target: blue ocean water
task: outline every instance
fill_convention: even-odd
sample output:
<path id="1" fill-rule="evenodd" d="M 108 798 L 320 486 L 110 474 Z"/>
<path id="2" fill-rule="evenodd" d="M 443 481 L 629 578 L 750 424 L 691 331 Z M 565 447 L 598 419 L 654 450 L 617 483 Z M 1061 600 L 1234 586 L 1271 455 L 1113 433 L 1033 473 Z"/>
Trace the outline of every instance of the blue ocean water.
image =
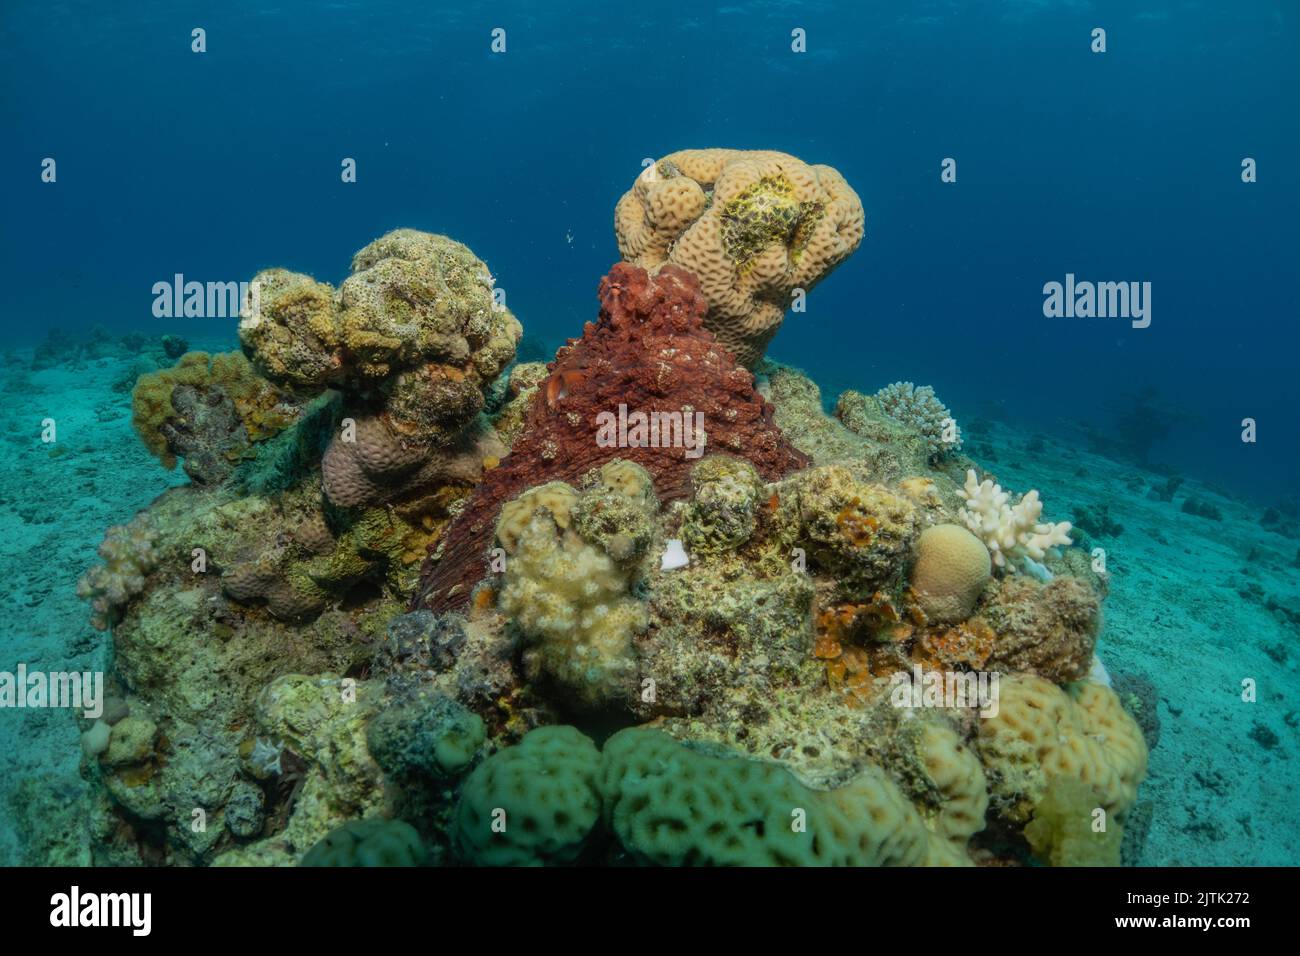
<path id="1" fill-rule="evenodd" d="M 36 347 L 52 330 L 174 333 L 206 348 L 235 348 L 235 318 L 159 318 L 153 314 L 156 282 L 245 280 L 273 265 L 340 282 L 356 249 L 395 227 L 452 235 L 485 260 L 526 331 L 525 358 L 545 358 L 596 315 L 596 283 L 617 259 L 613 206 L 650 159 L 692 146 L 779 150 L 837 168 L 863 199 L 867 239 L 786 321 L 767 354 L 809 373 L 830 403 L 846 387 L 869 393 L 899 379 L 932 385 L 961 422 L 998 422 L 975 446 L 986 452 L 1014 428 L 1017 451 L 1001 460 L 1018 491 L 1041 485 L 1051 508 L 1053 462 L 1036 461 L 1020 437 L 1041 432 L 1049 450 L 1090 447 L 1161 475 L 1180 474 L 1237 502 L 1253 530 L 1268 507 L 1294 519 L 1300 488 L 1300 443 L 1295 439 L 1300 197 L 1300 10 L 1288 0 L 1106 2 L 1079 0 L 697 3 L 616 4 L 559 0 L 200 3 L 140 0 L 120 5 L 5 1 L 0 22 L 0 351 Z M 1124 540 L 1158 541 L 1125 560 L 1161 579 L 1151 592 L 1117 590 L 1107 606 L 1119 660 L 1161 676 L 1166 721 L 1197 707 L 1177 689 L 1212 669 L 1217 697 L 1231 699 L 1243 673 L 1295 677 L 1296 565 L 1274 562 L 1261 585 L 1251 579 L 1248 552 L 1210 558 L 1144 513 Z M 1278 788 L 1267 820 L 1258 794 L 1241 792 L 1200 812 L 1219 828 L 1211 838 L 1182 818 L 1156 823 L 1152 863 L 1232 860 L 1243 813 L 1272 840 L 1261 861 L 1294 863 L 1296 831 L 1276 832 L 1295 778 L 1267 770 Z M 1045 316 L 1045 284 L 1081 281 L 1150 283 L 1149 319 Z M 1234 718 L 1211 726 L 1227 749 L 1258 737 L 1269 761 L 1284 765 L 1296 739 L 1293 710 Z M 1124 500 L 1117 473 L 1070 466 L 1079 476 L 1068 507 Z M 1177 777 L 1177 736 L 1169 736 L 1151 783 L 1172 807 L 1203 795 Z M 139 478 L 116 523 L 182 476 L 156 474 L 156 487 Z M 1176 640 L 1192 630 L 1215 655 L 1212 665 L 1179 654 Z M 1221 603 L 1256 584 L 1263 596 L 1246 618 Z M 5 475 L 5 507 L 20 508 L 31 474 Z M 46 620 L 30 630 L 33 649 L 65 638 Z M 1250 640 L 1246 665 L 1229 661 L 1238 630 Z M 34 609 L 50 594 L 33 583 L 22 601 Z M 1295 553 L 1296 538 L 1275 536 L 1273 551 Z M 1212 838 L 1219 846 L 1202 857 L 1186 847 Z M 206 52 L 191 51 L 193 29 L 206 31 Z M 41 180 L 46 158 L 57 161 L 57 182 Z M 341 180 L 344 160 L 356 160 L 356 182 Z M 1105 29 L 1106 51 L 1093 52 L 1095 29 Z M 1258 440 L 1242 441 L 1247 418 Z"/>
<path id="2" fill-rule="evenodd" d="M 784 328 L 771 353 L 827 380 L 873 389 L 899 378 L 931 383 L 956 411 L 996 410 L 1048 430 L 1077 419 L 1105 428 L 1126 393 L 1147 384 L 1189 418 L 1154 450 L 1160 461 L 1266 501 L 1298 491 L 1300 447 L 1291 437 L 1298 300 L 1294 272 L 1300 191 L 1288 165 L 1298 148 L 1299 29 L 1293 4 L 1003 2 L 658 4 L 379 2 L 359 3 L 201 4 L 140 2 L 108 12 L 93 4 L 7 3 L 0 17 L 3 233 L 5 342 L 30 342 L 55 325 L 207 333 L 151 316 L 151 285 L 178 272 L 203 280 L 246 279 L 271 262 L 336 281 L 359 242 L 401 224 L 449 233 L 486 259 L 530 334 L 554 345 L 593 315 L 595 282 L 618 256 L 610 224 L 613 205 L 648 157 L 702 145 L 781 149 L 840 169 L 865 202 L 868 240 Z M 1042 286 L 1070 273 L 1082 280 L 1151 282 L 1153 315 L 1145 330 L 1120 320 L 1044 318 Z M 58 188 L 40 182 L 40 161 L 58 160 Z M 1257 419 L 1260 442 L 1242 444 L 1240 420 Z M 190 29 L 207 30 L 207 53 L 190 52 Z M 341 158 L 357 160 L 357 182 L 340 182 Z M 1107 52 L 1090 52 L 1093 28 L 1107 30 Z M 957 160 L 957 182 L 940 182 L 943 159 Z M 1244 157 L 1258 161 L 1257 182 L 1241 182 Z M 506 29 L 506 53 L 491 52 L 491 30 Z M 806 31 L 807 53 L 792 53 L 792 29 Z"/>

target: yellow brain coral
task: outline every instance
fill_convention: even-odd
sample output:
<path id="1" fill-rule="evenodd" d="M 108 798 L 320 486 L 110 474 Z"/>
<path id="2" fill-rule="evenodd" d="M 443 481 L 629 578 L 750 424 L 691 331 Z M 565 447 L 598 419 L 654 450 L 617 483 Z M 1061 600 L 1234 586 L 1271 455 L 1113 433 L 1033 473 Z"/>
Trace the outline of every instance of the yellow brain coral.
<path id="1" fill-rule="evenodd" d="M 669 262 L 695 273 L 710 306 L 706 324 L 741 363 L 753 367 L 780 326 L 794 289 L 809 290 L 857 248 L 864 236 L 864 215 L 859 197 L 836 170 L 826 165 L 810 165 L 783 152 L 706 149 L 674 152 L 648 167 L 616 205 L 615 231 L 623 259 L 652 271 Z"/>
<path id="2" fill-rule="evenodd" d="M 970 837 L 984 829 L 985 817 L 989 802 L 987 782 L 979 759 L 972 750 L 964 745 L 956 732 L 946 724 L 930 723 L 921 732 L 918 751 L 927 780 L 934 793 L 939 810 L 928 822 L 933 832 L 952 845 L 953 850 L 963 852 Z"/>
<path id="3" fill-rule="evenodd" d="M 1026 822 L 1046 797 L 1050 784 L 1057 778 L 1071 778 L 1093 787 L 1100 805 L 1109 816 L 1121 818 L 1135 804 L 1137 788 L 1146 773 L 1148 752 L 1140 728 L 1123 709 L 1118 697 L 1109 688 L 1089 682 L 1074 683 L 1064 690 L 1041 678 L 1022 674 L 1003 677 L 1000 682 L 997 715 L 981 720 L 977 745 L 989 777 L 994 805 L 1008 820 Z"/>
<path id="4" fill-rule="evenodd" d="M 937 623 L 956 623 L 970 616 L 981 593 L 991 574 L 992 564 L 988 549 L 978 538 L 964 527 L 954 524 L 941 524 L 925 529 L 919 537 L 917 548 L 917 559 L 911 572 L 911 583 L 918 603 L 931 621 Z"/>

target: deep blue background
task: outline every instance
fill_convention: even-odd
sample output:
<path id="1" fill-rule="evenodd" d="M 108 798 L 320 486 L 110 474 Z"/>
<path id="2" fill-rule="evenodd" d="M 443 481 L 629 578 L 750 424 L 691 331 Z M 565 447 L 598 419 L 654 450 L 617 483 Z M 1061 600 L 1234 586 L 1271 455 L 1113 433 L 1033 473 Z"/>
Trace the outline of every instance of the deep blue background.
<path id="1" fill-rule="evenodd" d="M 1156 457 L 1267 500 L 1300 487 L 1296 376 L 1300 11 L 1294 2 L 731 3 L 422 2 L 2 3 L 0 20 L 0 345 L 36 341 L 52 326 L 188 331 L 200 320 L 161 322 L 151 317 L 151 284 L 180 272 L 202 281 L 243 279 L 276 264 L 338 282 L 357 248 L 397 225 L 449 233 L 486 259 L 528 333 L 556 343 L 594 315 L 596 281 L 616 258 L 611 210 L 646 158 L 693 145 L 780 149 L 839 168 L 864 199 L 869 234 L 861 249 L 810 297 L 808 314 L 790 317 L 770 353 L 811 371 L 829 396 L 849 385 L 870 391 L 898 378 L 933 384 L 959 418 L 990 413 L 1062 432 L 1065 419 L 1107 420 L 1106 407 L 1135 384 L 1151 383 L 1201 422 L 1174 435 Z M 1070 272 L 1089 279 L 1153 282 L 1153 324 L 1141 332 L 1118 320 L 1044 319 L 1041 286 Z M 958 184 L 941 184 L 938 165 L 947 155 L 958 159 Z M 1259 419 L 1260 444 L 1239 442 L 1242 417 Z M 359 183 L 339 182 L 342 157 L 358 159 Z M 1240 183 L 1242 157 L 1259 160 L 1259 183 Z M 190 29 L 207 28 L 208 53 L 190 53 Z M 1092 27 L 1108 29 L 1109 52 L 1090 53 Z M 57 158 L 58 184 L 42 185 L 39 162 Z M 807 30 L 809 53 L 790 52 L 791 28 Z M 492 55 L 489 32 L 505 27 L 509 52 Z"/>

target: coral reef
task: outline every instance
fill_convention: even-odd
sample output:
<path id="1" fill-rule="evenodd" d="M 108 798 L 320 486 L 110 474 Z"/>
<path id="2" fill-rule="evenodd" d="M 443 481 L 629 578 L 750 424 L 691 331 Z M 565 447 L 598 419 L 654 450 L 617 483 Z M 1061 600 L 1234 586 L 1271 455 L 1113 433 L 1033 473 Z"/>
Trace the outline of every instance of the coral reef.
<path id="1" fill-rule="evenodd" d="M 99 720 L 81 723 L 81 771 L 94 786 L 95 858 L 113 862 L 200 865 L 965 865 L 993 859 L 1068 865 L 1114 860 L 1135 807 L 1149 745 L 1128 711 L 1152 702 L 1126 685 L 1113 693 L 1093 667 L 1105 581 L 1070 547 L 1069 525 L 1042 523 L 1037 491 L 1015 502 L 951 442 L 937 455 L 934 434 L 917 416 L 942 409 L 925 389 L 873 397 L 851 390 L 828 416 L 815 383 L 766 359 L 750 372 L 728 346 L 759 358 L 772 329 L 771 301 L 744 284 L 772 269 L 769 290 L 817 279 L 856 244 L 851 206 L 826 171 L 775 154 L 682 154 L 659 165 L 662 189 L 637 192 L 641 255 L 667 237 L 707 258 L 713 235 L 738 288 L 754 300 L 716 301 L 665 245 L 651 269 L 620 263 L 600 283 L 601 314 L 548 363 L 510 366 L 520 324 L 495 306 L 487 268 L 466 248 L 444 237 L 399 229 L 361 250 L 339 289 L 281 269 L 258 275 L 256 307 L 241 322 L 242 355 L 184 354 L 176 367 L 143 375 L 136 386 L 137 431 L 163 461 L 183 459 L 191 483 L 167 490 L 133 524 L 109 532 L 101 563 L 83 578 L 97 624 L 112 630 L 111 700 Z M 678 215 L 692 187 L 721 191 L 691 216 Z M 1104 811 L 1108 829 L 1093 837 L 1094 810 Z"/>
<path id="2" fill-rule="evenodd" d="M 379 810 L 383 773 L 365 748 L 375 713 L 416 714 L 404 688 L 360 685 L 353 703 L 344 703 L 342 674 L 361 671 L 415 589 L 420 562 L 482 470 L 505 450 L 482 415 L 485 393 L 512 356 L 519 323 L 493 306 L 486 268 L 463 245 L 403 229 L 359 252 L 352 275 L 339 292 L 276 269 L 259 279 L 259 307 L 244 315 L 244 354 L 184 353 L 176 366 L 141 376 L 133 391 L 134 425 L 143 442 L 170 467 L 183 457 L 191 483 L 166 492 L 128 528 L 111 530 L 100 552 L 105 562 L 85 574 L 79 592 L 92 603 L 95 626 L 113 628 L 114 679 L 129 702 L 130 717 L 105 731 L 103 722 L 85 728 L 86 772 L 101 782 L 102 857 L 157 862 L 292 862 L 336 826 Z M 481 718 L 455 703 L 459 718 L 426 706 L 430 734 L 442 733 L 429 758 L 448 780 L 468 770 L 485 730 Z M 509 701 L 512 677 L 498 680 L 487 661 L 475 679 L 470 658 L 463 669 L 466 686 Z M 411 760 L 377 721 L 372 736 L 396 783 Z M 348 472 L 367 493 L 330 496 L 330 486 L 347 489 Z M 189 827 L 191 809 L 202 808 L 209 825 Z M 380 461 L 389 452 L 405 459 L 392 469 Z"/>
<path id="3" fill-rule="evenodd" d="M 615 207 L 615 234 L 624 260 L 656 273 L 668 263 L 697 275 L 709 308 L 705 323 L 738 362 L 753 368 L 778 330 L 795 291 L 807 292 L 859 247 L 865 231 L 862 203 L 840 174 L 829 166 L 808 164 L 780 152 L 704 149 L 673 152 L 645 170 Z"/>
<path id="4" fill-rule="evenodd" d="M 682 499 L 688 493 L 690 471 L 706 449 L 749 459 L 764 478 L 776 478 L 806 464 L 807 459 L 792 448 L 772 421 L 772 408 L 754 391 L 752 374 L 736 364 L 702 324 L 706 307 L 695 276 L 667 265 L 653 279 L 642 269 L 620 263 L 600 282 L 600 321 L 588 324 L 581 339 L 570 340 L 548 367 L 548 378 L 533 396 L 522 431 L 498 466 L 488 471 L 445 536 L 442 550 L 426 566 L 417 605 L 438 610 L 464 607 L 474 584 L 489 573 L 485 558 L 501 505 L 531 487 L 555 480 L 571 483 L 613 458 L 627 459 L 649 470 L 661 503 Z M 635 412 L 663 427 L 637 429 L 626 417 Z"/>

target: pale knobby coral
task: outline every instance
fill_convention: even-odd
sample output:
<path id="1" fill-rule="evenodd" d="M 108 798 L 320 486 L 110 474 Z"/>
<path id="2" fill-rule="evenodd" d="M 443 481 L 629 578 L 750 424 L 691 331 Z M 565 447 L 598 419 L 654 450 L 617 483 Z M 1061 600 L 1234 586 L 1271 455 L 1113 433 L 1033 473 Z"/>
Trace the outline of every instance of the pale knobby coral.
<path id="1" fill-rule="evenodd" d="M 140 513 L 130 524 L 111 527 L 97 550 L 104 563 L 88 569 L 78 581 L 77 596 L 92 603 L 92 625 L 98 630 L 106 630 L 118 621 L 123 610 L 133 598 L 144 590 L 147 576 L 157 565 L 160 559 L 157 549 L 159 533 L 147 513 Z"/>
<path id="2" fill-rule="evenodd" d="M 974 469 L 968 469 L 964 486 L 957 491 L 965 502 L 960 515 L 967 527 L 984 541 L 996 567 L 1013 572 L 1020 570 L 1017 564 L 1036 576 L 1047 577 L 1047 572 L 1041 565 L 1050 549 L 1073 544 L 1069 534 L 1071 522 L 1040 522 L 1043 507 L 1036 490 L 1029 491 L 1014 505 L 1009 504 L 1011 495 L 990 479 L 979 482 Z"/>
<path id="3" fill-rule="evenodd" d="M 948 409 L 937 397 L 932 386 L 916 386 L 911 382 L 897 382 L 879 390 L 875 397 L 881 408 L 888 416 L 916 430 L 924 437 L 932 457 L 936 459 L 953 454 L 962 448 L 961 431 Z"/>
<path id="4" fill-rule="evenodd" d="M 629 592 L 634 572 L 627 566 L 643 552 L 650 533 L 650 513 L 656 504 L 648 476 L 637 466 L 615 459 L 600 470 L 604 477 L 581 495 L 567 484 L 556 482 L 533 489 L 502 509 L 496 536 L 508 555 L 499 605 L 512 618 L 527 640 L 523 661 L 530 674 L 548 676 L 574 694 L 579 705 L 597 706 L 621 694 L 632 674 L 632 637 L 648 623 L 646 607 Z"/>

